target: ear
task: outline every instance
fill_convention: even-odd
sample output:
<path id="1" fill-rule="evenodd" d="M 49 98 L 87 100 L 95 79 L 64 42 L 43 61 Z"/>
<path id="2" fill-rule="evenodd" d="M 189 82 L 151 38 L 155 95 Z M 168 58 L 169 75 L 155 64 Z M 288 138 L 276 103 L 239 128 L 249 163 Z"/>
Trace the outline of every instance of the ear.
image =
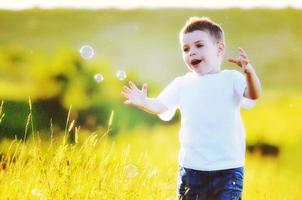
<path id="1" fill-rule="evenodd" d="M 217 56 L 223 56 L 225 51 L 225 46 L 224 42 L 218 42 L 217 47 L 218 47 Z"/>

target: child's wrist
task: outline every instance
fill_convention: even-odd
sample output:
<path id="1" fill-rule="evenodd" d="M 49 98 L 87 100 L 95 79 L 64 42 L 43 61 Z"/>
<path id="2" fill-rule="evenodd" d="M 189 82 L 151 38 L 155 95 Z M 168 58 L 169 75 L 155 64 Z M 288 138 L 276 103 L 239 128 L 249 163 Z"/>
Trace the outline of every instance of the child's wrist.
<path id="1" fill-rule="evenodd" d="M 250 68 L 253 68 L 252 64 L 250 63 L 249 62 L 246 66 Z"/>
<path id="2" fill-rule="evenodd" d="M 251 63 L 249 63 L 246 65 L 246 69 L 244 71 L 245 74 L 249 75 L 253 73 L 255 73 L 254 67 L 253 67 Z"/>
<path id="3" fill-rule="evenodd" d="M 138 106 L 142 108 L 146 108 L 147 106 L 147 97 L 145 97 L 144 99 L 143 97 L 141 104 L 139 105 Z"/>

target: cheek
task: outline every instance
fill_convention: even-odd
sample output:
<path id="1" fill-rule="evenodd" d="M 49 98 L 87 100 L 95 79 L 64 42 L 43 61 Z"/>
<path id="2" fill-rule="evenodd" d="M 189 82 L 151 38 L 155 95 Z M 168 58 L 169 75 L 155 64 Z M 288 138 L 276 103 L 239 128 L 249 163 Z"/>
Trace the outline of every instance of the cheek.
<path id="1" fill-rule="evenodd" d="M 182 57 L 183 55 L 183 59 L 186 63 L 187 62 L 189 61 L 189 57 L 188 54 L 183 54 Z"/>
<path id="2" fill-rule="evenodd" d="M 209 58 L 214 58 L 216 56 L 217 52 L 216 52 L 212 49 L 206 52 L 206 56 Z"/>

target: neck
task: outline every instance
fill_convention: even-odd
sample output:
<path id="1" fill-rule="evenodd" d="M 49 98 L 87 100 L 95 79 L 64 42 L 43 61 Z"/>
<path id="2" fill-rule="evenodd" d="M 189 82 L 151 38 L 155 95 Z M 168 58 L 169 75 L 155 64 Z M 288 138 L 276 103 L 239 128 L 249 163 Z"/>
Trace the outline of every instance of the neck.
<path id="1" fill-rule="evenodd" d="M 214 69 L 210 71 L 206 74 L 215 74 L 220 72 L 222 70 L 218 69 Z"/>
<path id="2" fill-rule="evenodd" d="M 209 74 L 216 74 L 220 72 L 221 71 L 220 68 L 216 68 L 214 69 L 213 69 L 208 72 L 198 72 L 194 71 L 194 73 L 200 76 L 206 75 Z"/>

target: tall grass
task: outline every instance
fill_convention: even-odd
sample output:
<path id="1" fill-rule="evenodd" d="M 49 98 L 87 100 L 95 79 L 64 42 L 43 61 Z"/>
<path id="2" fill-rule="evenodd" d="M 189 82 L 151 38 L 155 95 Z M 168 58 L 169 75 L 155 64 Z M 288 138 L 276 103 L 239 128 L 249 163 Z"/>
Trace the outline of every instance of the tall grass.
<path id="1" fill-rule="evenodd" d="M 128 132 L 122 132 L 115 137 L 105 134 L 108 130 L 97 130 L 93 133 L 76 127 L 76 122 L 70 122 L 66 132 L 77 132 L 77 143 L 64 143 L 64 132 L 60 134 L 55 133 L 50 142 L 48 136 L 41 134 L 41 138 L 30 136 L 26 141 L 10 140 L 2 140 L 0 144 L 1 159 L 0 166 L 0 199 L 130 199 L 159 199 L 170 200 L 175 198 L 176 191 L 179 144 L 177 140 L 178 136 L 179 124 L 167 126 L 157 126 L 152 128 L 140 127 Z M 298 128 L 291 124 L 299 116 L 302 105 L 299 96 L 285 100 L 280 97 L 275 96 L 273 101 L 268 104 L 269 100 L 261 101 L 255 109 L 244 113 L 244 120 L 247 125 L 247 141 L 253 141 L 263 139 L 279 146 L 281 150 L 279 157 L 266 157 L 247 153 L 245 170 L 244 191 L 244 199 L 251 200 L 282 200 L 286 199 L 297 200 L 302 198 L 300 187 L 302 183 L 302 176 L 299 172 L 302 166 L 302 162 L 298 159 L 302 156 L 299 142 L 293 143 L 291 137 L 295 137 L 296 141 L 301 141 L 302 137 Z M 279 139 L 274 139 L 272 132 L 277 132 L 280 128 L 276 122 L 280 122 L 280 118 L 284 120 L 281 126 L 286 126 L 288 131 L 284 133 L 282 143 L 278 144 Z M 261 125 L 263 133 L 268 133 L 268 137 L 264 137 L 258 132 L 257 123 L 273 123 L 275 127 Z M 280 113 L 280 115 L 262 115 L 262 109 L 269 113 Z M 113 123 L 113 113 L 107 126 Z M 287 109 L 289 101 L 294 105 Z"/>

